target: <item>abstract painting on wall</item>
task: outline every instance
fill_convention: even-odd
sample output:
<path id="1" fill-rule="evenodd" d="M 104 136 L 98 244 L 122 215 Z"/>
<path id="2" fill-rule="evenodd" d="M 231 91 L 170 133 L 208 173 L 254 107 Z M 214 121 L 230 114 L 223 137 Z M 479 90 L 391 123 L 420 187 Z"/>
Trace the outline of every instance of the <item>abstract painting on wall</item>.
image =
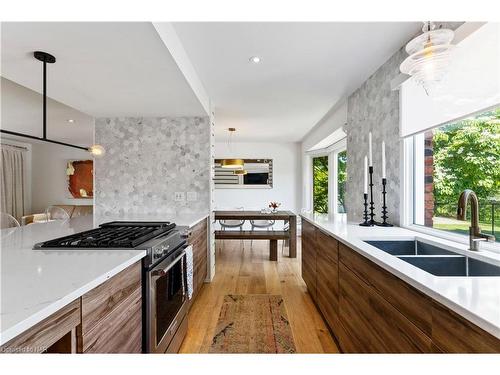
<path id="1" fill-rule="evenodd" d="M 68 180 L 68 189 L 72 198 L 84 198 L 93 199 L 93 160 L 70 160 L 67 164 L 66 173 Z"/>

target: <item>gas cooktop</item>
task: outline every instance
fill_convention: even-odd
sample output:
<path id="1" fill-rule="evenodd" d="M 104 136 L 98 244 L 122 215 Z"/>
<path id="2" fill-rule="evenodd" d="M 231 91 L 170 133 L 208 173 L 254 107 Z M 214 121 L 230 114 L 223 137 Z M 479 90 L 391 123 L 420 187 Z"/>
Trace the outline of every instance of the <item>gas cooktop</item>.
<path id="1" fill-rule="evenodd" d="M 116 221 L 102 224 L 98 228 L 55 239 L 36 244 L 34 249 L 131 249 L 136 248 L 148 241 L 169 233 L 176 227 L 175 223 L 165 222 L 143 222 Z"/>

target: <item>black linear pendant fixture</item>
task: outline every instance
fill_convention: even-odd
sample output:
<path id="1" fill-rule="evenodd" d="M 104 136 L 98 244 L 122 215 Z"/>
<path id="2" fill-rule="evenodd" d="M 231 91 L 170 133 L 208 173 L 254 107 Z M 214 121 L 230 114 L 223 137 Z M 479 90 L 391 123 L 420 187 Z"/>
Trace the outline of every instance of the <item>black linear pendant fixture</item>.
<path id="1" fill-rule="evenodd" d="M 52 55 L 46 52 L 40 51 L 35 51 L 34 54 L 35 58 L 43 63 L 43 110 L 42 115 L 43 137 L 37 137 L 32 135 L 20 133 L 2 129 L 0 129 L 1 133 L 13 135 L 21 137 L 33 139 L 41 141 L 65 146 L 83 150 L 90 152 L 95 157 L 99 157 L 104 155 L 105 151 L 103 147 L 99 145 L 94 145 L 89 147 L 85 147 L 67 143 L 53 140 L 47 138 L 47 64 L 52 64 L 56 62 L 56 58 Z"/>

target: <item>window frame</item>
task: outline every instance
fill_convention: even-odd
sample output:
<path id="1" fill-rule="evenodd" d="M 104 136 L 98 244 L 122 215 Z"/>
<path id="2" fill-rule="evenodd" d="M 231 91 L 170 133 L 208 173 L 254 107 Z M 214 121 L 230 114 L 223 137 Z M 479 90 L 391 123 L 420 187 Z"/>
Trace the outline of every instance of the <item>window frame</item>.
<path id="1" fill-rule="evenodd" d="M 414 220 L 415 204 L 415 160 L 414 137 L 420 133 L 410 135 L 402 140 L 402 156 L 403 167 L 401 170 L 401 199 L 400 209 L 401 227 L 414 231 L 459 243 L 469 246 L 469 236 L 438 229 L 426 227 L 423 225 L 415 224 Z M 496 253 L 500 253 L 500 243 L 492 243 L 482 242 L 480 245 L 481 250 L 491 251 Z M 422 132 L 430 130 L 428 129 Z M 443 125 L 438 125 L 438 127 Z M 458 204 L 458 196 L 457 201 Z"/>
<path id="2" fill-rule="evenodd" d="M 338 154 L 343 151 L 347 151 L 347 139 L 345 136 L 344 138 L 328 147 L 323 149 L 308 151 L 307 153 L 307 157 L 309 180 L 310 185 L 308 189 L 309 195 L 308 200 L 308 204 L 312 211 L 314 211 L 314 194 L 313 189 L 314 185 L 312 165 L 314 157 L 328 156 L 328 216 L 332 218 L 338 215 L 346 215 L 338 212 Z"/>

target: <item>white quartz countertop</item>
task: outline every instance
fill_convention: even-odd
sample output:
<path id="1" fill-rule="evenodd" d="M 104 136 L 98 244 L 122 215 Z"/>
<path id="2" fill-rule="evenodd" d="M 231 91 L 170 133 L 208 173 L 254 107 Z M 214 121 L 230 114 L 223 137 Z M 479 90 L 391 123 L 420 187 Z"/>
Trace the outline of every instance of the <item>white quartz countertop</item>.
<path id="1" fill-rule="evenodd" d="M 63 221 L 33 224 L 21 228 L 1 229 L 0 272 L 0 346 L 28 329 L 137 261 L 146 255 L 145 250 L 32 250 L 33 244 L 91 229 L 94 227 L 92 215 Z"/>
<path id="2" fill-rule="evenodd" d="M 422 239 L 455 251 L 473 258 L 485 260 L 496 265 L 500 265 L 500 254 L 487 251 L 472 252 L 467 250 L 467 246 L 418 232 L 398 227 L 362 227 L 353 223 L 347 223 L 344 216 L 335 220 L 328 219 L 325 215 L 302 214 L 301 217 L 371 260 L 416 288 L 498 338 L 500 338 L 500 277 L 447 277 L 435 276 L 420 269 L 396 257 L 374 247 L 363 241 L 371 240 Z"/>

